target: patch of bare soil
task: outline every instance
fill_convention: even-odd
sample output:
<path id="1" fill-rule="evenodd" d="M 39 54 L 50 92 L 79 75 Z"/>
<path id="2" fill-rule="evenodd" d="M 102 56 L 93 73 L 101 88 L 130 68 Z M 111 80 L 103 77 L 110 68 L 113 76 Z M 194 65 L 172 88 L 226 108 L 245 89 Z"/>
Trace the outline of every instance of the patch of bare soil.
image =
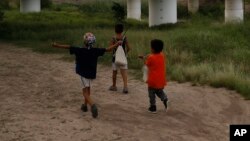
<path id="1" fill-rule="evenodd" d="M 18 48 L 6 43 L 0 43 L 0 137 L 1 141 L 87 141 L 109 141 L 113 140 L 130 141 L 229 141 L 229 124 L 250 124 L 250 102 L 243 99 L 239 94 L 222 88 L 217 89 L 206 86 L 199 87 L 190 85 L 189 83 L 181 84 L 170 82 L 166 88 L 167 93 L 170 100 L 170 108 L 168 112 L 164 112 L 163 104 L 157 99 L 158 114 L 151 114 L 147 112 L 148 104 L 147 87 L 145 83 L 134 79 L 131 75 L 129 78 L 129 95 L 122 95 L 122 82 L 120 74 L 118 78 L 118 92 L 112 92 L 107 90 L 111 83 L 111 76 L 112 72 L 111 67 L 101 66 L 98 67 L 97 79 L 93 81 L 92 90 L 92 98 L 97 104 L 99 111 L 99 118 L 93 119 L 90 112 L 85 113 L 81 112 L 80 107 L 83 101 L 81 90 L 81 83 L 79 77 L 75 74 L 73 62 L 65 62 L 61 60 L 61 55 L 38 54 L 26 49 Z"/>

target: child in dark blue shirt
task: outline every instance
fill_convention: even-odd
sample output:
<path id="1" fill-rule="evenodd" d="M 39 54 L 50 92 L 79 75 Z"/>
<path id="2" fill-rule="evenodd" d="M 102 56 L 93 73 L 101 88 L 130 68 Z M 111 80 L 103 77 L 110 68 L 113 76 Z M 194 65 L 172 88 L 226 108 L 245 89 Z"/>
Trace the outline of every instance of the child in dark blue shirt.
<path id="1" fill-rule="evenodd" d="M 88 111 L 87 103 L 91 106 L 91 110 L 93 118 L 96 118 L 98 115 L 98 111 L 96 106 L 92 100 L 90 96 L 90 91 L 91 81 L 96 78 L 97 63 L 98 59 L 99 56 L 103 56 L 106 51 L 112 51 L 112 49 L 116 47 L 115 46 L 107 48 L 95 48 L 93 47 L 96 40 L 95 36 L 92 33 L 88 32 L 83 37 L 84 42 L 84 46 L 80 48 L 81 47 L 76 47 L 68 45 L 64 45 L 55 43 L 52 44 L 52 47 L 60 48 L 69 49 L 70 54 L 74 54 L 75 56 L 76 69 L 76 73 L 79 74 L 82 82 L 83 87 L 82 91 L 83 91 L 84 100 L 84 104 L 82 104 L 81 109 L 84 113 Z M 117 45 L 121 43 L 117 42 Z"/>

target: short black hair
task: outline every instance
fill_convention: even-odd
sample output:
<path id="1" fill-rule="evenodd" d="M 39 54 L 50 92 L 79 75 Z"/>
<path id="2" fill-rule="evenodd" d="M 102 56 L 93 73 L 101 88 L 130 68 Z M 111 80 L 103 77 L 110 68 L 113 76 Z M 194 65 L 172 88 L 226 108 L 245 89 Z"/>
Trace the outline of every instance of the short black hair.
<path id="1" fill-rule="evenodd" d="M 119 23 L 115 25 L 115 32 L 118 33 L 122 33 L 124 28 L 123 26 L 124 25 Z"/>
<path id="2" fill-rule="evenodd" d="M 164 44 L 162 40 L 157 39 L 153 39 L 152 41 L 151 39 L 151 47 L 154 51 L 154 53 L 160 53 L 163 49 Z"/>

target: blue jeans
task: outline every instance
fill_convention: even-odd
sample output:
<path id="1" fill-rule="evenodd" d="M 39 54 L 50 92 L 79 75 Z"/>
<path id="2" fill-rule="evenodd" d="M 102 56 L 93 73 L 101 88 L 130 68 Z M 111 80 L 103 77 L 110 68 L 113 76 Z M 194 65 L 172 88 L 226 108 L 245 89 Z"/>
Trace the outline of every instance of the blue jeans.
<path id="1" fill-rule="evenodd" d="M 163 90 L 164 89 L 160 89 L 148 88 L 149 98 L 150 105 L 156 105 L 156 101 L 155 99 L 156 95 L 155 97 L 156 94 L 161 100 L 162 101 L 168 100 L 167 96 Z"/>

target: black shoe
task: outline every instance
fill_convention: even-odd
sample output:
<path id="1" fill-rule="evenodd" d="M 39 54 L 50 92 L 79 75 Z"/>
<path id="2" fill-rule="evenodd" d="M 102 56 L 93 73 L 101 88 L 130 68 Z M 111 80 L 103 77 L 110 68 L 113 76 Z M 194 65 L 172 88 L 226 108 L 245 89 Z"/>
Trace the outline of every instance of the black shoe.
<path id="1" fill-rule="evenodd" d="M 151 105 L 148 109 L 148 111 L 152 113 L 156 113 L 156 105 Z"/>
<path id="2" fill-rule="evenodd" d="M 165 111 L 169 110 L 168 109 L 168 99 L 167 99 L 163 101 L 163 103 L 165 107 Z"/>
<path id="3" fill-rule="evenodd" d="M 87 105 L 83 104 L 82 103 L 81 109 L 83 112 L 87 112 L 88 110 L 88 109 Z"/>
<path id="4" fill-rule="evenodd" d="M 124 88 L 123 91 L 124 94 L 128 94 L 128 88 Z"/>
<path id="5" fill-rule="evenodd" d="M 94 103 L 91 107 L 92 116 L 93 118 L 97 118 L 98 114 L 98 110 L 95 104 Z"/>

